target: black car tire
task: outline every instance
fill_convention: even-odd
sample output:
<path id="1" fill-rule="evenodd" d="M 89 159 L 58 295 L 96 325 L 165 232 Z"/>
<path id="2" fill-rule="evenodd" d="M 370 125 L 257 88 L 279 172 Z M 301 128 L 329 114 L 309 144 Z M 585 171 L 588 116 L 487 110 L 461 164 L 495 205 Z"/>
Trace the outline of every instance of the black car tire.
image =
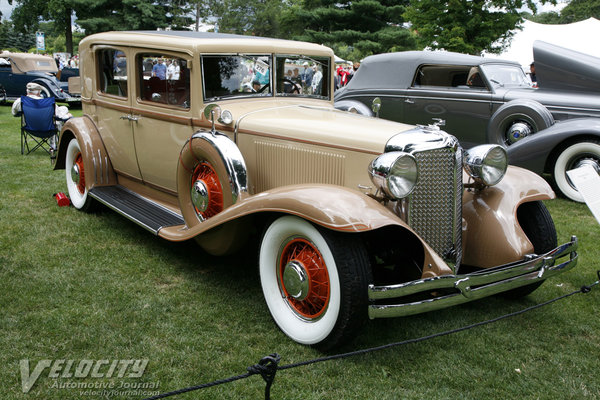
<path id="1" fill-rule="evenodd" d="M 504 146 L 508 146 L 521 138 L 509 138 L 509 131 L 511 127 L 520 122 L 525 124 L 530 128 L 531 134 L 536 133 L 544 129 L 548 128 L 554 124 L 554 118 L 547 108 L 537 101 L 524 99 L 510 101 L 504 104 L 493 114 L 488 123 L 487 132 L 487 143 L 494 143 Z"/>
<path id="2" fill-rule="evenodd" d="M 517 210 L 517 218 L 521 227 L 533 245 L 535 254 L 543 254 L 557 247 L 557 237 L 554 222 L 548 210 L 541 200 L 522 204 Z M 534 291 L 543 284 L 543 280 L 502 293 L 505 298 L 516 299 L 526 296 Z"/>

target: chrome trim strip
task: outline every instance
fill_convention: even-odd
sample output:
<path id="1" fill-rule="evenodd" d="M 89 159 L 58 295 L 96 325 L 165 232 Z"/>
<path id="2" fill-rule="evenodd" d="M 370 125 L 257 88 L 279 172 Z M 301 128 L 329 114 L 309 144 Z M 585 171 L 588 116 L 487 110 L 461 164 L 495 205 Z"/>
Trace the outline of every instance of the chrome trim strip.
<path id="1" fill-rule="evenodd" d="M 573 236 L 570 242 L 563 244 L 543 255 L 530 257 L 524 261 L 463 275 L 448 275 L 429 278 L 394 285 L 382 286 L 369 285 L 368 292 L 370 301 L 377 300 L 402 297 L 422 292 L 432 292 L 436 290 L 454 288 L 458 292 L 448 295 L 410 303 L 385 305 L 370 305 L 368 311 L 370 319 L 406 316 L 440 309 L 464 303 L 544 280 L 567 271 L 576 266 L 578 259 L 577 251 L 578 243 L 577 237 Z M 569 255 L 569 260 L 556 265 L 557 259 Z"/>
<path id="2" fill-rule="evenodd" d="M 103 184 L 104 182 L 104 177 L 102 173 L 102 159 L 100 149 L 97 149 L 99 162 L 100 162 L 100 168 L 99 166 L 100 174 L 100 183 Z M 96 183 L 98 180 L 96 176 L 96 178 Z M 96 175 L 98 172 L 99 171 L 96 171 Z"/>

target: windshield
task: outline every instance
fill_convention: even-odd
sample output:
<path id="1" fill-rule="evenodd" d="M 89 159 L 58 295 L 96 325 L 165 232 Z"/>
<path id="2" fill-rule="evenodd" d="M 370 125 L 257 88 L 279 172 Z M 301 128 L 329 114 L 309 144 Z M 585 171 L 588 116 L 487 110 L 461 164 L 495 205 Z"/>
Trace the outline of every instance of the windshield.
<path id="1" fill-rule="evenodd" d="M 531 82 L 526 75 L 520 66 L 516 65 L 498 64 L 486 64 L 481 66 L 489 82 L 495 87 L 515 86 L 526 87 L 531 87 Z"/>
<path id="2" fill-rule="evenodd" d="M 202 62 L 204 101 L 211 101 L 225 98 L 240 97 L 290 96 L 305 97 L 313 97 L 329 99 L 329 91 L 330 59 L 326 57 L 314 57 L 294 55 L 275 55 L 276 72 L 272 70 L 273 60 L 271 55 L 264 54 L 256 55 L 239 55 L 206 55 L 202 57 Z M 273 91 L 273 82 L 276 82 L 275 86 L 276 92 Z"/>

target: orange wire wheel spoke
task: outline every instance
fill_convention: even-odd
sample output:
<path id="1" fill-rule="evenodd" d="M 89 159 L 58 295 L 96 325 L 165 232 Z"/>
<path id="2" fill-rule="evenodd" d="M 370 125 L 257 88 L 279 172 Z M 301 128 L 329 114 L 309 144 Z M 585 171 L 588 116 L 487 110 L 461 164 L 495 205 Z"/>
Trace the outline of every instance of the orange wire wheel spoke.
<path id="1" fill-rule="evenodd" d="M 328 306 L 330 295 L 330 283 L 326 265 L 322 256 L 316 247 L 306 239 L 300 238 L 294 238 L 287 243 L 283 249 L 279 263 L 279 280 L 282 292 L 293 311 L 302 317 L 308 319 L 317 319 L 324 313 Z"/>
<path id="2" fill-rule="evenodd" d="M 207 162 L 202 162 L 196 166 L 192 175 L 191 186 L 191 199 L 196 213 L 200 220 L 205 220 L 217 214 L 223 210 L 223 194 L 220 182 L 217 174 L 213 167 Z"/>
<path id="3" fill-rule="evenodd" d="M 82 156 L 79 152 L 75 158 L 75 164 L 77 168 L 79 174 L 79 178 L 76 184 L 78 192 L 84 195 L 86 186 L 85 183 L 85 179 L 84 166 Z"/>

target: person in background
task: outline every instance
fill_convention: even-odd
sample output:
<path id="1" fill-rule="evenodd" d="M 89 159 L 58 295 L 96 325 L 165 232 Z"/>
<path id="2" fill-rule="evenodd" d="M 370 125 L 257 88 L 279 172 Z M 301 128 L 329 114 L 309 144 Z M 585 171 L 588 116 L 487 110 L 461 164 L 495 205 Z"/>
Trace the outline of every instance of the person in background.
<path id="1" fill-rule="evenodd" d="M 304 68 L 300 74 L 303 90 L 304 93 L 308 93 L 311 91 L 312 85 L 312 81 L 314 73 L 312 69 L 311 67 L 310 69 L 308 62 L 304 62 L 303 65 Z"/>
<path id="2" fill-rule="evenodd" d="M 166 79 L 166 74 L 167 68 L 165 64 L 163 63 L 163 59 L 159 58 L 157 62 L 158 63 L 154 65 L 152 69 L 152 76 L 158 77 L 161 81 Z"/>
<path id="3" fill-rule="evenodd" d="M 60 106 L 55 103 L 55 110 L 56 126 L 59 132 L 60 132 L 65 121 L 72 117 L 72 115 L 66 106 Z M 41 85 L 30 81 L 26 86 L 26 96 L 35 99 L 42 99 L 43 97 L 41 93 L 43 89 Z M 20 117 L 22 112 L 21 99 L 19 96 L 14 102 L 11 109 L 13 116 Z M 55 151 L 57 146 L 56 139 L 56 135 L 50 139 L 51 151 Z"/>
<path id="4" fill-rule="evenodd" d="M 538 86 L 534 62 L 533 61 L 530 65 L 530 78 L 533 84 L 533 87 L 537 88 Z"/>
<path id="5" fill-rule="evenodd" d="M 314 74 L 312 80 L 312 90 L 313 94 L 317 95 L 321 95 L 321 84 L 323 75 L 321 71 L 321 68 L 314 64 L 313 68 Z"/>

